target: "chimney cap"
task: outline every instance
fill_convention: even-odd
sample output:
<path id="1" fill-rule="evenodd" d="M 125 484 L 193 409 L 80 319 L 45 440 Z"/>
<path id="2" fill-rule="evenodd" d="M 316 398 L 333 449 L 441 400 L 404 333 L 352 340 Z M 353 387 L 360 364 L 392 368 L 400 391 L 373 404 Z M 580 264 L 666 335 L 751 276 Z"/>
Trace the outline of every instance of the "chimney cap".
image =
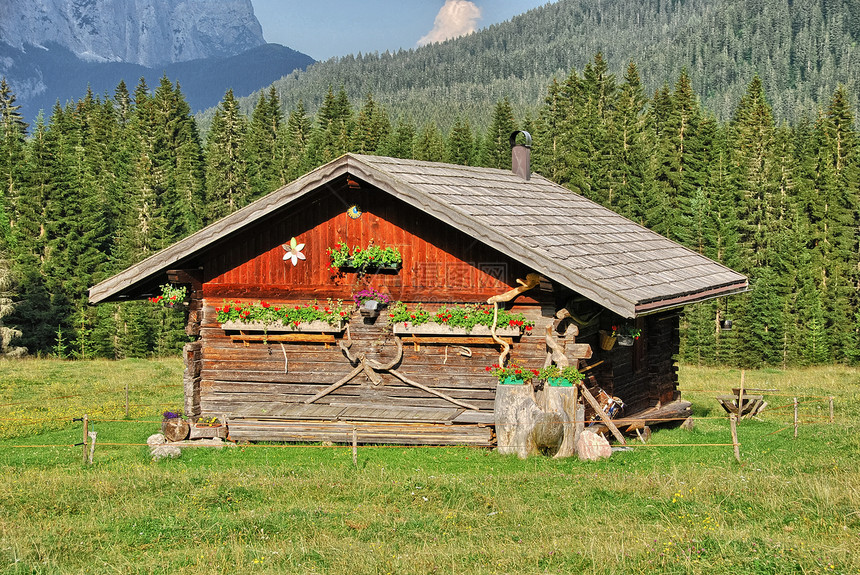
<path id="1" fill-rule="evenodd" d="M 531 135 L 525 131 L 519 130 L 513 132 L 510 137 L 511 153 L 512 167 L 512 171 L 521 178 L 526 181 L 530 180 L 531 173 L 530 160 L 530 152 L 532 140 Z M 519 134 L 523 134 L 525 138 L 525 145 L 520 145 L 516 144 L 516 139 Z"/>
<path id="2" fill-rule="evenodd" d="M 523 134 L 526 141 L 524 145 L 527 148 L 531 148 L 532 142 L 532 138 L 530 133 L 524 130 L 517 130 L 512 132 L 510 138 L 510 144 L 511 148 L 516 147 L 516 139 L 519 134 Z"/>

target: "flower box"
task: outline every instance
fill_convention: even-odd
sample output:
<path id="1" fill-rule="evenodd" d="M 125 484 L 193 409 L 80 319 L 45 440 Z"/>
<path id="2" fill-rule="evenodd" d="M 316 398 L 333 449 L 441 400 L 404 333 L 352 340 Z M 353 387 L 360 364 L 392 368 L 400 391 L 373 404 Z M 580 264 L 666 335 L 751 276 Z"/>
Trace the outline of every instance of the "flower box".
<path id="1" fill-rule="evenodd" d="M 616 340 L 617 345 L 626 347 L 630 347 L 634 345 L 635 340 L 632 336 L 626 335 L 618 335 Z"/>
<path id="2" fill-rule="evenodd" d="M 573 383 L 565 378 L 548 378 L 546 381 L 547 385 L 551 387 L 573 387 Z"/>
<path id="3" fill-rule="evenodd" d="M 219 438 L 223 439 L 227 437 L 227 426 L 224 424 L 195 424 L 191 426 L 190 431 L 189 439 L 204 439 Z"/>
<path id="4" fill-rule="evenodd" d="M 339 270 L 346 273 L 361 273 L 365 274 L 370 273 L 396 273 L 400 271 L 402 267 L 402 263 L 390 264 L 380 264 L 378 265 L 372 264 L 364 266 L 358 266 L 349 261 L 337 267 Z"/>
<path id="5" fill-rule="evenodd" d="M 394 335 L 444 335 L 467 336 L 491 336 L 492 333 L 489 327 L 482 325 L 477 325 L 468 332 L 465 328 L 448 326 L 430 322 L 416 326 L 406 322 L 399 322 L 394 324 Z M 509 327 L 497 327 L 496 331 L 496 335 L 500 337 L 517 337 L 523 335 L 519 327 Z"/>
<path id="6" fill-rule="evenodd" d="M 524 379 L 513 377 L 507 377 L 498 381 L 499 385 L 524 385 L 525 383 Z"/>
<path id="7" fill-rule="evenodd" d="M 319 320 L 313 322 L 301 323 L 297 325 L 289 324 L 278 322 L 267 323 L 259 321 L 252 322 L 230 321 L 221 324 L 222 329 L 236 331 L 255 331 L 271 333 L 291 332 L 339 333 L 344 331 L 346 326 L 346 321 L 342 321 L 334 325 L 324 321 Z"/>

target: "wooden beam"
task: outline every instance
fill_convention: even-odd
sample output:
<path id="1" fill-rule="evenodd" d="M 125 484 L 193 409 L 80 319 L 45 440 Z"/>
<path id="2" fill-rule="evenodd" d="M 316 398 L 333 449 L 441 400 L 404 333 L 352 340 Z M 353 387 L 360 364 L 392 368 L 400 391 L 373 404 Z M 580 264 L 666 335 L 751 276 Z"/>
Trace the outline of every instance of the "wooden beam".
<path id="1" fill-rule="evenodd" d="M 191 285 L 193 290 L 197 291 L 202 288 L 203 280 L 203 270 L 194 268 L 196 269 L 171 269 L 167 270 L 166 274 L 170 283 L 179 284 L 187 284 Z"/>
<path id="2" fill-rule="evenodd" d="M 500 345 L 490 336 L 466 336 L 462 337 L 458 336 L 411 336 L 402 338 L 402 341 L 406 343 L 412 343 L 417 345 L 426 344 L 466 345 Z M 507 337 L 502 339 L 509 344 L 513 344 L 513 338 Z"/>
<path id="3" fill-rule="evenodd" d="M 230 335 L 231 341 L 256 342 L 288 342 L 311 343 L 327 343 L 325 344 L 335 343 L 335 337 L 331 334 L 301 333 L 293 333 L 291 334 L 234 334 Z"/>
<path id="4" fill-rule="evenodd" d="M 583 396 L 589 403 L 603 422 L 609 429 L 617 440 L 623 445 L 627 443 L 617 427 L 607 415 L 593 396 L 584 385 L 580 384 L 581 391 Z"/>

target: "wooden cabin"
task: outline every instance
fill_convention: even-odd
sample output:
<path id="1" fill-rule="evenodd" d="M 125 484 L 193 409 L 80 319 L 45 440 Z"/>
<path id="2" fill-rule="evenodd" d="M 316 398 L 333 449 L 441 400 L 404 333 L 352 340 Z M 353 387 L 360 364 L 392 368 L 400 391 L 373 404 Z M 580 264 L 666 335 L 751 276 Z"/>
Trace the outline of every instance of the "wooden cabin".
<path id="1" fill-rule="evenodd" d="M 500 359 L 499 333 L 411 329 L 408 324 L 391 325 L 391 303 L 376 318 L 353 311 L 342 325 L 307 331 L 296 325 L 284 327 L 218 322 L 218 309 L 262 302 L 273 307 L 331 305 L 338 299 L 351 304 L 354 294 L 369 286 L 414 310 L 419 305 L 431 315 L 442 306 L 483 303 L 518 286 L 517 280 L 539 277 L 536 285 L 502 306 L 534 323 L 532 330 L 518 329 L 502 338 L 510 345 L 510 360 L 530 369 L 542 368 L 547 358 L 546 326 L 571 360 L 589 375 L 588 382 L 623 400 L 626 414 L 646 412 L 679 400 L 675 359 L 679 343 L 679 312 L 683 305 L 747 290 L 747 278 L 528 170 L 528 159 L 515 158 L 518 172 L 348 153 L 90 289 L 91 303 L 149 297 L 167 282 L 189 286 L 187 332 L 196 339 L 185 346 L 185 415 L 217 417 L 227 422 L 231 439 L 282 441 L 350 441 L 354 430 L 363 443 L 494 445 L 494 401 L 498 380 L 486 370 Z M 402 257 L 401 266 L 357 269 L 333 266 L 330 252 L 343 242 L 350 247 L 394 247 Z M 626 323 L 642 331 L 634 345 L 601 349 L 599 332 Z M 576 328 L 558 325 L 565 313 Z"/>

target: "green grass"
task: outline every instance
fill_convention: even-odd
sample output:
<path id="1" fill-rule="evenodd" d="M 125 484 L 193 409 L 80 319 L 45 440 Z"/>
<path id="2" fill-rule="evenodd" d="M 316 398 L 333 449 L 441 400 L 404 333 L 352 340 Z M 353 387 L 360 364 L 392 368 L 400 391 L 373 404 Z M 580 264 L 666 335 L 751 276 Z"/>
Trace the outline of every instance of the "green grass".
<path id="1" fill-rule="evenodd" d="M 534 458 L 524 461 L 479 449 L 451 448 L 359 447 L 357 470 L 348 447 L 257 445 L 220 450 L 186 451 L 180 459 L 153 463 L 141 445 L 110 446 L 105 443 L 139 444 L 157 430 L 161 410 L 181 405 L 181 362 L 165 361 L 86 362 L 32 361 L 0 364 L 0 572 L 7 573 L 592 573 L 860 573 L 860 373 L 846 368 L 746 372 L 747 386 L 781 389 L 760 421 L 741 422 L 742 464 L 736 464 L 730 446 L 690 447 L 655 446 L 730 443 L 729 428 L 713 394 L 738 386 L 739 371 L 682 367 L 680 374 L 684 396 L 694 402 L 695 430 L 655 430 L 650 447 L 640 446 L 598 463 Z M 69 419 L 88 412 L 99 440 L 93 467 L 80 464 L 80 424 Z M 800 437 L 792 439 L 792 394 L 802 400 Z M 133 407 L 129 420 L 124 420 L 124 381 L 130 381 Z M 827 400 L 811 396 L 836 396 L 836 424 L 829 426 Z M 18 426 L 15 418 L 48 419 Z"/>

